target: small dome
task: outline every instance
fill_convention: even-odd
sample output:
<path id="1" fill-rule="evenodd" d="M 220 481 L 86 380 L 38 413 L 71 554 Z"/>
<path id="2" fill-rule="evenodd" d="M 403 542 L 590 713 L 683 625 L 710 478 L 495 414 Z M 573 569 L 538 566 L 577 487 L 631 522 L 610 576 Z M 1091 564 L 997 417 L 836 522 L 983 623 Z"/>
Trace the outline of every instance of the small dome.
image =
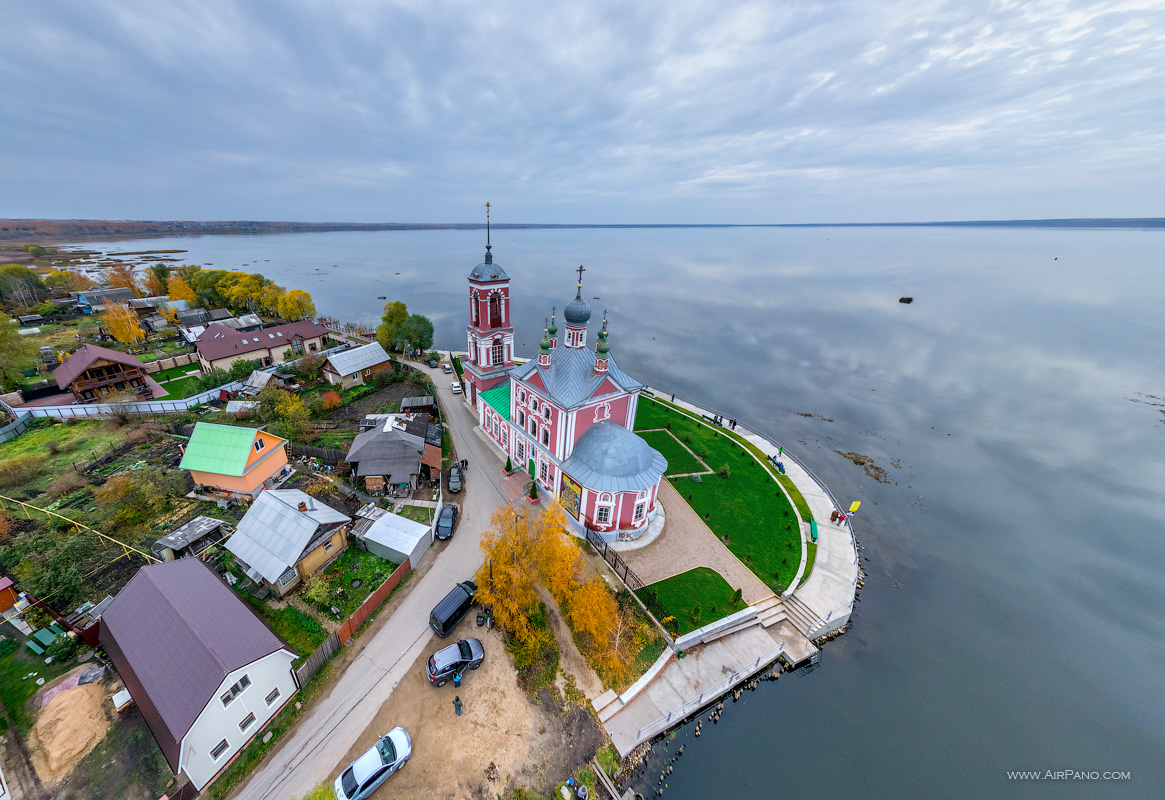
<path id="1" fill-rule="evenodd" d="M 575 325 L 584 325 L 588 322 L 591 315 L 591 308 L 589 304 L 581 298 L 581 289 L 579 293 L 564 309 L 564 317 L 567 323 Z"/>
<path id="2" fill-rule="evenodd" d="M 655 452 L 642 438 L 623 427 L 609 421 L 603 421 L 589 428 L 579 440 L 569 460 L 580 463 L 602 475 L 617 477 L 633 477 L 651 470 L 656 456 Z"/>
<path id="3" fill-rule="evenodd" d="M 493 262 L 492 252 L 487 251 L 485 257 L 485 261 L 475 267 L 468 277 L 469 280 L 481 282 L 504 281 L 509 281 L 508 276 L 500 265 Z"/>
<path id="4" fill-rule="evenodd" d="M 553 337 L 557 335 L 558 330 L 553 318 L 552 318 L 546 330 L 548 336 Z"/>
<path id="5" fill-rule="evenodd" d="M 600 341 L 596 348 L 596 354 L 600 357 L 607 357 L 609 351 L 609 347 L 606 341 Z"/>

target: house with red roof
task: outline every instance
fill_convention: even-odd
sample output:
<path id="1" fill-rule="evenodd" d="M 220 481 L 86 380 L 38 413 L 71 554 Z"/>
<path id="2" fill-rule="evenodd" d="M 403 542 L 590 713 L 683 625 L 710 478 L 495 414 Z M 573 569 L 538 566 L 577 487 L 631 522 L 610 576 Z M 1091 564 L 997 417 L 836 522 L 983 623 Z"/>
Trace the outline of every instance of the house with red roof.
<path id="1" fill-rule="evenodd" d="M 174 773 L 185 773 L 196 788 L 202 790 L 298 691 L 292 665 L 296 655 L 211 568 L 195 557 L 143 566 L 103 612 L 99 638 Z"/>
<path id="2" fill-rule="evenodd" d="M 143 363 L 134 356 L 86 343 L 54 370 L 53 375 L 62 390 L 71 392 L 78 403 L 98 402 L 107 399 L 112 395 L 127 393 L 135 395 L 137 400 L 147 400 L 166 396 L 167 392 L 148 374 Z"/>
<path id="3" fill-rule="evenodd" d="M 327 329 L 313 321 L 307 320 L 245 332 L 239 331 L 220 323 L 211 324 L 199 335 L 196 345 L 199 360 L 204 371 L 215 368 L 228 369 L 237 360 L 260 360 L 264 367 L 284 362 L 285 354 L 289 351 L 298 357 L 323 350 Z"/>

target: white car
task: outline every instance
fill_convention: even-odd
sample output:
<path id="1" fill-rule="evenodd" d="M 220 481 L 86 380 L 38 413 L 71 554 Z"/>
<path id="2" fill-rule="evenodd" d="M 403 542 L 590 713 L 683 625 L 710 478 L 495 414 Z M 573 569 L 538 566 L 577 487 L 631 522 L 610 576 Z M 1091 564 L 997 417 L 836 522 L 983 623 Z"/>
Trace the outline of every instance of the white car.
<path id="1" fill-rule="evenodd" d="M 411 741 L 407 733 L 400 727 L 396 727 L 377 741 L 372 747 L 358 758 L 336 779 L 334 787 L 337 800 L 363 800 L 369 796 L 389 777 L 403 767 L 411 755 Z"/>
<path id="2" fill-rule="evenodd" d="M 441 368 L 443 372 L 448 374 L 453 372 L 452 366 L 446 363 L 442 363 Z"/>
<path id="3" fill-rule="evenodd" d="M 451 389 L 454 394 L 462 394 L 462 384 L 458 381 L 454 381 L 451 385 Z"/>

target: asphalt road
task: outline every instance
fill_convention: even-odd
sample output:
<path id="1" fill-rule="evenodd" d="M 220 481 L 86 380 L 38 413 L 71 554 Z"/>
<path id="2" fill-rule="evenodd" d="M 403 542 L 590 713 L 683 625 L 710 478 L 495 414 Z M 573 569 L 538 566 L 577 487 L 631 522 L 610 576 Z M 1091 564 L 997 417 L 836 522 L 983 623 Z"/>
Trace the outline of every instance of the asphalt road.
<path id="1" fill-rule="evenodd" d="M 506 501 L 501 486 L 502 474 L 497 456 L 473 431 L 477 420 L 450 388 L 452 376 L 416 364 L 434 380 L 458 456 L 469 460 L 464 492 L 447 498 L 461 504 L 461 516 L 456 532 L 447 545 L 438 544 L 424 557 L 438 559 L 420 581 L 412 586 L 396 612 L 381 626 L 366 647 L 270 757 L 233 796 L 236 800 L 291 800 L 307 793 L 313 786 L 328 779 L 398 685 L 406 671 L 424 650 L 435 649 L 438 640 L 427 625 L 430 611 L 457 582 L 471 578 L 483 560 L 478 542 L 495 508 Z"/>

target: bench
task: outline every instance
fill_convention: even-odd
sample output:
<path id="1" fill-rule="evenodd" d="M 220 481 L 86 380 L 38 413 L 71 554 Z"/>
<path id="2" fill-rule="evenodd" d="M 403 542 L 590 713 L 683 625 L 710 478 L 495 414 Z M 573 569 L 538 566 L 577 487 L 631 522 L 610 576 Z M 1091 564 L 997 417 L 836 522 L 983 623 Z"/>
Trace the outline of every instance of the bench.
<path id="1" fill-rule="evenodd" d="M 30 637 L 26 642 L 26 646 L 37 655 L 44 655 L 45 649 L 41 647 Z"/>

